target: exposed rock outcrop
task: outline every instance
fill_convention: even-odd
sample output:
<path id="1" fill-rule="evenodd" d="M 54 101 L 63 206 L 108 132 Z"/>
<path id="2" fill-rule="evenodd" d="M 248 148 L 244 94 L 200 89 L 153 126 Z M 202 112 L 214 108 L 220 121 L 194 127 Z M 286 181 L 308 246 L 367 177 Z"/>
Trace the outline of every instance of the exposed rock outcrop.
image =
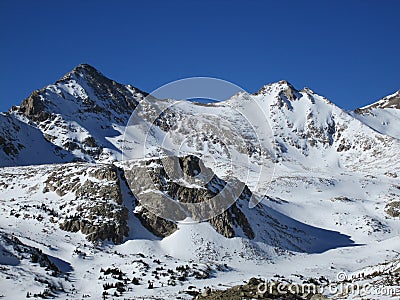
<path id="1" fill-rule="evenodd" d="M 60 166 L 49 175 L 46 181 L 46 191 L 54 191 L 61 197 L 71 193 L 75 194 L 75 200 L 68 202 L 69 210 L 75 212 L 67 215 L 60 223 L 60 228 L 67 231 L 75 232 L 80 231 L 87 236 L 88 241 L 102 241 L 109 240 L 115 243 L 121 243 L 124 237 L 128 235 L 129 229 L 127 225 L 128 214 L 128 210 L 123 204 L 118 169 L 113 165 L 102 165 L 98 166 L 78 164 L 74 165 Z M 64 210 L 64 204 L 59 207 Z M 75 210 L 70 210 L 72 206 Z"/>
<path id="2" fill-rule="evenodd" d="M 128 182 L 136 194 L 140 194 L 138 205 L 143 207 L 135 213 L 146 227 L 157 236 L 167 236 L 177 229 L 173 221 L 164 220 L 157 216 L 157 211 L 162 213 L 161 209 L 176 209 L 176 220 L 183 220 L 189 216 L 194 220 L 201 220 L 205 214 L 203 210 L 220 209 L 210 201 L 223 191 L 229 193 L 229 189 L 224 190 L 227 183 L 216 176 L 210 169 L 206 168 L 198 157 L 190 155 L 183 157 L 166 157 L 162 159 L 147 160 L 131 168 L 126 168 L 125 172 Z M 254 238 L 254 233 L 246 217 L 234 200 L 220 213 L 208 220 L 218 232 L 226 237 L 235 237 L 238 229 L 244 233 L 250 239 Z M 238 200 L 247 204 L 251 196 L 250 190 L 244 185 L 243 191 L 238 194 Z M 176 205 L 181 207 L 177 209 L 171 200 L 159 198 L 159 190 L 171 199 L 176 199 Z M 182 209 L 182 203 L 201 203 L 205 206 L 189 206 Z M 150 208 L 148 204 L 156 198 L 160 201 L 155 201 Z M 227 198 L 235 196 L 227 193 Z M 146 203 L 140 201 L 146 197 Z M 147 191 L 144 197 L 142 191 Z M 170 201 L 169 205 L 164 203 Z"/>
<path id="3" fill-rule="evenodd" d="M 390 216 L 395 218 L 396 217 L 400 218 L 400 201 L 395 201 L 388 203 L 386 206 L 386 213 Z"/>
<path id="4" fill-rule="evenodd" d="M 47 119 L 50 115 L 50 113 L 45 110 L 46 108 L 44 97 L 43 99 L 40 94 L 43 90 L 40 91 L 36 90 L 29 97 L 24 100 L 19 108 L 19 111 L 34 122 L 41 122 Z"/>
<path id="5" fill-rule="evenodd" d="M 140 212 L 136 212 L 136 215 L 140 221 L 143 226 L 157 237 L 165 237 L 170 235 L 175 232 L 178 228 L 175 222 L 164 219 L 152 213 L 147 209 L 142 207 Z"/>

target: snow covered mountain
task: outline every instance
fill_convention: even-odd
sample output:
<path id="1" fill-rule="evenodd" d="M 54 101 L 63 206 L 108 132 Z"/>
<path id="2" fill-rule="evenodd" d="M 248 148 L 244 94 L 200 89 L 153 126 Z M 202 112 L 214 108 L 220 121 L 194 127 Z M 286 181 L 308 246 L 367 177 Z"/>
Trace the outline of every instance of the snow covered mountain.
<path id="1" fill-rule="evenodd" d="M 232 139 L 228 130 L 220 130 L 211 124 L 222 117 L 238 127 L 243 132 L 241 141 L 248 145 L 246 149 L 239 149 L 242 154 L 253 157 L 257 160 L 261 158 L 292 162 L 306 168 L 322 167 L 373 168 L 375 162 L 388 161 L 387 166 L 397 170 L 399 142 L 383 134 L 377 133 L 378 129 L 369 123 L 363 123 L 367 111 L 371 114 L 377 110 L 396 116 L 398 101 L 398 93 L 385 98 L 377 103 L 356 111 L 363 114 L 347 113 L 323 97 L 306 88 L 299 91 L 284 80 L 264 87 L 254 95 L 243 93 L 234 96 L 229 100 L 215 104 L 201 105 L 190 102 L 183 103 L 169 100 L 173 105 L 157 119 L 158 127 L 165 136 L 166 132 L 178 136 L 181 131 L 193 138 L 185 144 L 191 143 L 190 150 L 203 156 L 205 148 L 215 145 L 213 150 L 221 156 L 227 156 L 227 148 L 238 145 L 221 145 Z M 1 115 L 2 166 L 62 162 L 76 160 L 92 162 L 108 162 L 120 160 L 124 141 L 123 133 L 134 108 L 143 101 L 147 94 L 129 85 L 125 86 L 108 79 L 90 65 L 80 65 L 57 82 L 31 94 L 20 106 L 14 107 L 7 113 Z M 237 112 L 253 110 L 255 102 L 263 111 L 263 116 L 255 116 L 249 123 L 262 123 L 269 122 L 276 142 L 273 146 L 266 141 L 257 141 L 251 129 L 252 124 L 237 124 Z M 33 158 L 30 151 L 23 152 L 27 148 L 41 149 Z M 389 131 L 395 133 L 397 126 L 391 125 Z M 386 124 L 396 124 L 394 119 Z M 36 147 L 29 147 L 33 140 Z M 30 136 L 32 141 L 27 141 L 26 136 Z M 135 138 L 140 139 L 139 134 L 135 133 Z M 256 113 L 250 111 L 249 115 Z"/>
<path id="2" fill-rule="evenodd" d="M 0 264 L 0 294 L 8 298 L 34 297 L 93 298 L 143 297 L 147 299 L 172 298 L 190 299 L 202 293 L 197 289 L 210 286 L 215 289 L 236 285 L 253 276 L 269 279 L 278 273 L 286 283 L 325 277 L 332 282 L 339 271 L 361 278 L 362 270 L 380 270 L 379 264 L 390 266 L 376 276 L 361 279 L 371 282 L 380 276 L 399 273 L 400 158 L 399 119 L 399 93 L 384 98 L 373 105 L 351 112 L 346 112 L 308 88 L 298 90 L 285 80 L 267 85 L 254 94 L 238 93 L 225 101 L 207 104 L 169 99 L 154 99 L 133 86 L 120 84 L 107 78 L 91 66 L 85 64 L 79 66 L 55 83 L 33 93 L 19 105 L 0 115 Z M 219 214 L 204 218 L 208 205 L 199 210 L 193 204 L 205 203 L 219 194 L 236 200 Z M 154 213 L 164 210 L 163 202 L 157 202 L 150 210 L 148 204 L 160 199 L 160 191 L 173 201 L 173 214 L 164 219 Z M 170 164 L 180 166 L 179 179 L 169 169 Z M 187 222 L 188 216 L 192 220 L 208 220 L 200 223 Z"/>
<path id="3" fill-rule="evenodd" d="M 74 160 L 93 161 L 115 161 L 121 156 L 119 144 L 126 124 L 138 101 L 146 94 L 128 85 L 124 86 L 103 76 L 100 72 L 88 65 L 80 65 L 57 82 L 42 89 L 34 92 L 17 107 L 13 107 L 8 113 L 2 115 L 5 126 L 1 126 L 1 130 L 5 131 L 4 140 L 5 149 L 11 148 L 15 151 L 4 151 L 1 165 L 23 165 L 37 163 L 45 163 L 66 162 Z M 24 148 L 31 148 L 28 140 L 19 138 L 17 134 L 31 136 L 33 133 L 42 137 L 35 138 L 36 143 L 41 143 L 45 147 L 52 147 L 55 155 L 49 155 L 47 150 L 38 152 L 31 161 L 32 157 L 31 153 L 18 151 Z M 14 130 L 8 130 L 6 122 L 17 123 L 17 125 L 22 122 L 28 125 L 23 127 L 18 133 Z"/>

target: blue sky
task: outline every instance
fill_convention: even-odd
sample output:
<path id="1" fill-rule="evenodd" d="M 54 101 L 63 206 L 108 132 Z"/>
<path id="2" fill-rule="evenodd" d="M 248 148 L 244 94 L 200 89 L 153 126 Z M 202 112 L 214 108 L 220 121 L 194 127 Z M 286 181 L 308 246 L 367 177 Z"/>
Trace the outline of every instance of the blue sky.
<path id="1" fill-rule="evenodd" d="M 123 83 L 131 84 L 145 91 L 151 91 L 171 81 L 192 76 L 211 76 L 230 81 L 251 92 L 257 91 L 262 85 L 284 79 L 300 89 L 306 85 L 344 108 L 351 109 L 365 105 L 400 89 L 400 24 L 398 18 L 400 0 L 362 1 L 355 0 L 315 1 L 220 1 L 106 1 L 98 0 L 74 1 L 18 1 L 2 0 L 0 4 L 0 51 L 1 55 L 0 82 L 0 111 L 6 111 L 11 105 L 18 104 L 34 90 L 54 82 L 80 63 L 89 63 L 111 78 Z"/>

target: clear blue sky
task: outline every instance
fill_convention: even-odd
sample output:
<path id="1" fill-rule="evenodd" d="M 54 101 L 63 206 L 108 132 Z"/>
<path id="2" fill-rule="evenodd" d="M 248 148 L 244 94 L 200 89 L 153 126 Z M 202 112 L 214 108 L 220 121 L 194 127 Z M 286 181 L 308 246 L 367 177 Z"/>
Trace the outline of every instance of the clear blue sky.
<path id="1" fill-rule="evenodd" d="M 190 76 L 212 76 L 230 81 L 251 92 L 258 90 L 264 84 L 286 79 L 298 88 L 307 86 L 345 108 L 350 109 L 365 105 L 400 89 L 400 1 L 394 0 L 277 1 L 207 1 L 105 1 L 99 0 L 37 1 L 0 0 L 0 50 L 1 56 L 0 79 L 0 111 L 6 111 L 12 104 L 18 104 L 34 90 L 54 82 L 80 63 L 89 63 L 111 78 L 123 83 L 131 84 L 146 91 L 151 91 L 168 82 Z"/>

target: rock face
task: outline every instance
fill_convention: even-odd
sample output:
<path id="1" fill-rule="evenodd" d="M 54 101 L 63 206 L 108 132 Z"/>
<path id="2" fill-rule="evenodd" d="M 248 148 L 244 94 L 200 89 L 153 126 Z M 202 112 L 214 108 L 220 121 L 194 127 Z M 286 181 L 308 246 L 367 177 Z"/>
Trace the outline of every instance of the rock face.
<path id="1" fill-rule="evenodd" d="M 125 168 L 125 175 L 128 181 L 136 194 L 141 193 L 143 197 L 142 190 L 149 190 L 146 195 L 147 199 L 157 197 L 158 191 L 161 191 L 169 196 L 170 199 L 175 199 L 177 204 L 188 203 L 207 203 L 225 188 L 226 183 L 215 175 L 211 170 L 205 167 L 198 157 L 189 155 L 184 157 L 168 157 L 161 159 L 148 160 L 141 164 L 130 168 Z M 243 190 L 239 197 L 239 204 L 234 203 L 220 214 L 208 220 L 218 232 L 226 237 L 234 237 L 238 228 L 250 239 L 254 238 L 254 233 L 246 217 L 238 206 L 248 202 L 252 194 L 246 186 Z M 137 215 L 144 225 L 156 235 L 161 236 L 167 236 L 177 228 L 173 221 L 162 220 L 154 214 L 154 207 L 150 212 L 148 208 L 148 203 L 141 202 L 139 197 L 138 206 L 142 207 L 137 211 Z M 184 212 L 181 206 L 179 211 L 175 216 L 182 221 L 189 216 L 194 220 L 201 219 L 203 211 L 190 207 Z M 161 207 L 167 200 L 160 199 L 158 209 L 175 209 L 172 207 Z M 206 177 L 209 181 L 196 178 L 199 173 Z M 147 176 L 145 174 L 149 174 L 148 180 L 144 180 Z M 157 190 L 150 190 L 155 187 Z M 181 178 L 176 178 L 178 174 Z M 213 209 L 212 206 L 207 209 Z"/>
<path id="2" fill-rule="evenodd" d="M 399 217 L 400 219 L 400 201 L 395 201 L 388 203 L 386 206 L 386 212 L 389 216 L 394 217 Z"/>
<path id="3" fill-rule="evenodd" d="M 50 113 L 46 112 L 46 106 L 44 102 L 44 98 L 40 95 L 40 91 L 34 91 L 29 97 L 24 100 L 19 108 L 19 112 L 23 114 L 28 118 L 35 122 L 42 122 L 46 120 L 50 115 Z"/>
<path id="4" fill-rule="evenodd" d="M 55 192 L 61 197 L 72 193 L 75 195 L 75 199 L 61 205 L 60 208 L 63 209 L 67 206 L 70 211 L 75 211 L 68 214 L 60 223 L 60 228 L 67 231 L 74 232 L 80 231 L 87 236 L 88 241 L 102 241 L 109 240 L 115 243 L 121 243 L 130 230 L 127 225 L 128 213 L 128 209 L 123 205 L 118 168 L 112 165 L 94 166 L 78 165 L 78 167 L 72 165 L 60 166 L 51 173 L 46 181 L 45 192 L 51 191 Z"/>
<path id="5" fill-rule="evenodd" d="M 226 237 L 230 238 L 236 236 L 234 228 L 238 227 L 242 229 L 246 237 L 252 240 L 255 236 L 254 232 L 249 223 L 246 216 L 244 214 L 235 202 L 228 210 L 217 216 L 209 220 L 210 223 L 216 230 L 218 232 Z"/>
<path id="6" fill-rule="evenodd" d="M 0 113 L 0 150 L 6 155 L 14 159 L 24 147 L 18 140 L 15 135 L 21 128 L 16 121 L 15 121 L 8 116 Z"/>
<path id="7" fill-rule="evenodd" d="M 178 228 L 175 222 L 170 221 L 159 217 L 151 212 L 145 208 L 141 208 L 140 212 L 136 212 L 136 215 L 140 221 L 143 226 L 157 237 L 165 237 L 170 235 L 175 232 Z"/>

